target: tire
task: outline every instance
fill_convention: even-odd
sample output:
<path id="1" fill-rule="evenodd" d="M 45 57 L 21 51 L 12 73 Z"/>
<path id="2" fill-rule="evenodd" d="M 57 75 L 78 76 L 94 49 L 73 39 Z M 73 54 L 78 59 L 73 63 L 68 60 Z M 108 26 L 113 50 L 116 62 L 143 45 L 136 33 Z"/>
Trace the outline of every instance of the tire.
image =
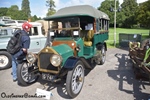
<path id="1" fill-rule="evenodd" d="M 7 53 L 9 52 L 4 51 L 0 51 L 0 70 L 10 68 L 12 64 L 12 61 L 11 54 Z"/>
<path id="2" fill-rule="evenodd" d="M 84 81 L 84 67 L 82 62 L 80 61 L 78 61 L 75 65 L 73 70 L 69 70 L 67 75 L 66 84 L 66 88 L 68 95 L 72 98 L 76 97 L 80 92 L 82 88 Z"/>
<path id="3" fill-rule="evenodd" d="M 106 50 L 104 44 L 101 49 L 101 58 L 100 65 L 103 65 L 105 63 L 106 57 Z"/>
<path id="4" fill-rule="evenodd" d="M 29 63 L 25 62 L 21 63 L 23 64 L 18 64 L 17 70 L 17 74 L 18 82 L 20 85 L 26 86 L 31 84 L 35 82 L 37 81 L 35 80 L 37 80 L 39 76 L 35 75 L 32 73 L 33 74 L 29 73 L 28 72 Z"/>

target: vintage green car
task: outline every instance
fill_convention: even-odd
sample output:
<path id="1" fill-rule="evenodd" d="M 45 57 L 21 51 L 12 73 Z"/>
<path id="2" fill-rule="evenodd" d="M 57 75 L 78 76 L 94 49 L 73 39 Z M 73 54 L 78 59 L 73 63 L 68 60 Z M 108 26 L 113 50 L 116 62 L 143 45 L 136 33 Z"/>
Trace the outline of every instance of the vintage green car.
<path id="1" fill-rule="evenodd" d="M 55 14 L 51 16 L 44 18 L 44 20 L 48 21 L 49 25 L 49 31 L 47 35 L 47 40 L 46 45 L 39 53 L 35 54 L 30 52 L 27 56 L 25 61 L 23 63 L 19 64 L 17 72 L 18 78 L 18 82 L 22 84 L 23 85 L 27 85 L 32 83 L 33 81 L 34 83 L 40 74 L 43 80 L 47 80 L 51 82 L 57 82 L 63 79 L 66 79 L 66 89 L 69 96 L 73 98 L 77 96 L 80 92 L 83 86 L 85 73 L 84 74 L 85 68 L 93 69 L 92 68 L 97 65 L 96 64 L 100 65 L 104 64 L 106 57 L 107 45 L 105 41 L 108 39 L 109 35 L 109 19 L 108 15 L 88 5 L 78 5 L 80 6 L 76 6 L 66 7 L 61 9 Z"/>

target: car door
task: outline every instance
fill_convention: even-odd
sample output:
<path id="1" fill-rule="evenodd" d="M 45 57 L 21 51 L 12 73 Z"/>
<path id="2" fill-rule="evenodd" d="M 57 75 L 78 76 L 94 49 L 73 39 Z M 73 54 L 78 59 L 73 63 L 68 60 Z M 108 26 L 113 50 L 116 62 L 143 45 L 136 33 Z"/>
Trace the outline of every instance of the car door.
<path id="1" fill-rule="evenodd" d="M 38 31 L 38 27 L 34 27 L 30 29 L 32 30 L 29 32 L 30 38 L 30 45 L 29 52 L 39 52 L 44 46 L 46 41 L 46 37 L 44 35 L 40 35 L 42 34 Z"/>

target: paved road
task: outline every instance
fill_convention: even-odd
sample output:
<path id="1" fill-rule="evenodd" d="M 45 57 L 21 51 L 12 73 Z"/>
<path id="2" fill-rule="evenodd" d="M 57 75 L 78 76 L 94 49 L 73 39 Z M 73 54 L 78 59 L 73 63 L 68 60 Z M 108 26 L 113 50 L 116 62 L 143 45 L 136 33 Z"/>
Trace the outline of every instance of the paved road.
<path id="1" fill-rule="evenodd" d="M 100 66 L 96 66 L 93 70 L 89 71 L 90 70 L 86 70 L 86 74 L 84 84 L 82 89 L 80 93 L 76 98 L 72 99 L 73 100 L 146 100 L 150 99 L 150 82 L 138 80 L 135 79 L 135 76 L 133 72 L 132 65 L 132 64 L 128 56 L 128 51 L 120 49 L 112 48 L 113 49 L 108 49 L 107 54 L 107 59 L 104 65 Z M 10 69 L 2 70 L 0 72 L 0 93 L 3 97 L 5 92 L 6 95 L 11 95 L 12 93 L 15 95 L 22 95 L 26 93 L 30 95 L 34 95 L 36 91 L 37 88 L 44 89 L 43 85 L 47 82 L 40 79 L 35 83 L 31 85 L 26 87 L 22 87 L 18 85 L 17 84 L 17 83 L 12 81 L 12 76 L 10 75 L 11 71 L 11 67 Z M 48 84 L 45 88 L 45 90 L 51 91 L 53 95 L 50 100 L 71 100 L 67 95 L 66 92 L 65 88 L 65 84 L 66 83 L 62 82 L 59 84 L 54 84 L 48 83 Z M 42 100 L 44 99 L 34 98 L 22 98 L 22 100 Z M 20 100 L 20 98 L 14 98 L 11 100 Z M 7 98 L 2 98 L 0 95 L 0 100 L 2 99 L 7 100 Z"/>

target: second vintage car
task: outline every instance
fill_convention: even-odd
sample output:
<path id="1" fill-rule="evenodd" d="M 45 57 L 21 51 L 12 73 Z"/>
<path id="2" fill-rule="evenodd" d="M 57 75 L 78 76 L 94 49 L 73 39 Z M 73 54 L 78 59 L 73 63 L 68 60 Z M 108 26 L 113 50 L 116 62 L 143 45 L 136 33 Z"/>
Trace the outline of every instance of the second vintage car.
<path id="1" fill-rule="evenodd" d="M 73 6 L 60 9 L 57 13 L 49 17 L 44 18 L 49 24 L 49 30 L 46 45 L 41 51 L 35 54 L 36 53 L 28 53 L 26 60 L 19 64 L 17 72 L 18 78 L 18 82 L 23 85 L 27 85 L 32 83 L 35 82 L 38 77 L 38 75 L 41 75 L 43 80 L 47 80 L 53 82 L 57 82 L 62 80 L 60 79 L 66 79 L 66 89 L 68 94 L 71 98 L 75 98 L 80 92 L 83 86 L 85 74 L 85 68 L 93 69 L 94 65 L 98 64 L 99 65 L 103 65 L 105 62 L 106 57 L 107 45 L 105 41 L 108 39 L 109 35 L 109 19 L 108 15 L 88 5 L 81 5 L 77 6 Z"/>

